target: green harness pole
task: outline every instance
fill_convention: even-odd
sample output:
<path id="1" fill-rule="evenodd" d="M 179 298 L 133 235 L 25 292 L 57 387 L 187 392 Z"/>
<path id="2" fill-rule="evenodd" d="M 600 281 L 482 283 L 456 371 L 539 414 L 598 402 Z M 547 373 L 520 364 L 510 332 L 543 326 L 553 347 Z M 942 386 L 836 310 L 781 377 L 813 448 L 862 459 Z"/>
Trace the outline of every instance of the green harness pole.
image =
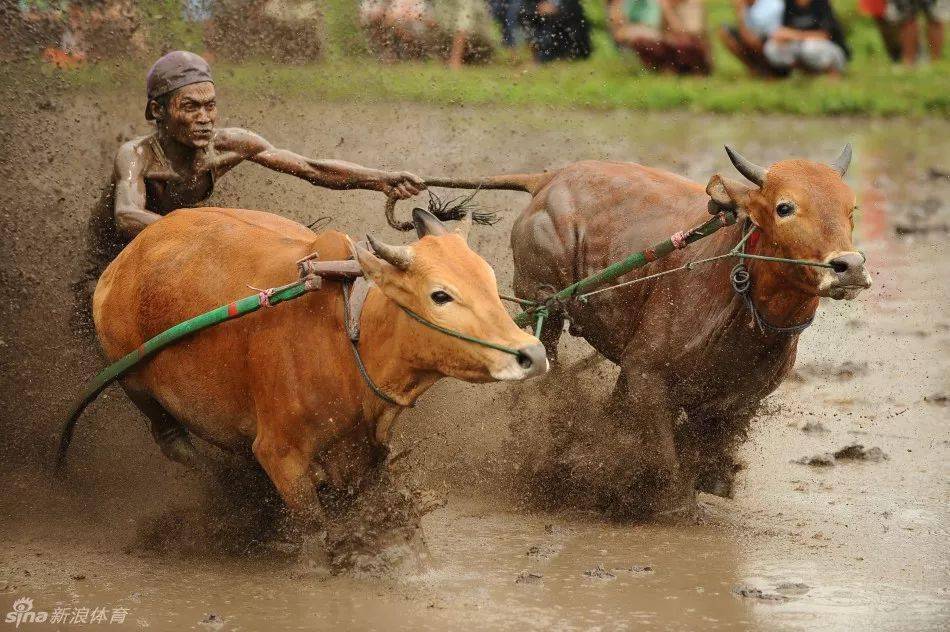
<path id="1" fill-rule="evenodd" d="M 315 287 L 310 279 L 301 280 L 281 287 L 265 290 L 208 311 L 176 325 L 156 335 L 97 374 L 71 408 L 69 417 L 63 429 L 55 466 L 57 472 L 61 471 L 65 461 L 66 453 L 79 417 L 87 406 L 105 388 L 151 354 L 184 337 L 218 324 L 256 311 L 265 306 L 270 306 L 299 297 Z"/>
<path id="2" fill-rule="evenodd" d="M 679 249 L 714 233 L 725 226 L 736 223 L 735 211 L 727 211 L 718 214 L 706 222 L 688 231 L 678 233 L 646 250 L 632 254 L 623 260 L 612 264 L 600 271 L 560 290 L 549 298 L 546 304 L 529 308 L 515 317 L 515 322 L 521 327 L 532 325 L 538 333 L 545 317 L 547 316 L 549 304 L 574 297 L 584 290 L 601 283 L 611 281 L 635 269 L 640 268 Z"/>

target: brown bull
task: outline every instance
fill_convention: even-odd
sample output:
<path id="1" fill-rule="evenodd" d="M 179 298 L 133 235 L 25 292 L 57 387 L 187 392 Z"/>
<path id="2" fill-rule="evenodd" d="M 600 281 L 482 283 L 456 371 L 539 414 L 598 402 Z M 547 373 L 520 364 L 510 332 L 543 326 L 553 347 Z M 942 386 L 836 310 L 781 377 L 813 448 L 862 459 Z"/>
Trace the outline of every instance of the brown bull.
<path id="1" fill-rule="evenodd" d="M 736 259 L 723 259 L 688 273 L 670 275 L 591 296 L 587 304 L 576 300 L 545 323 L 541 338 L 553 358 L 566 316 L 573 331 L 622 369 L 612 398 L 631 421 L 609 430 L 593 433 L 561 451 L 559 490 L 573 491 L 600 508 L 621 516 L 694 506 L 695 489 L 730 496 L 737 465 L 734 452 L 760 401 L 778 386 L 794 365 L 799 330 L 813 319 L 821 297 L 852 299 L 872 282 L 851 242 L 855 195 L 842 179 L 850 161 L 850 145 L 832 166 L 799 159 L 778 162 L 765 170 L 726 148 L 733 163 L 754 187 L 716 174 L 705 187 L 668 172 L 628 163 L 583 161 L 546 174 L 502 176 L 473 181 L 427 181 L 432 184 L 530 191 L 534 198 L 514 223 L 511 239 L 515 265 L 514 288 L 519 297 L 541 298 L 704 219 L 710 198 L 757 226 L 759 235 L 746 251 L 762 255 L 830 262 L 831 269 L 752 260 L 747 263 L 752 282 L 749 296 L 760 317 L 758 325 L 746 301 L 733 288 L 729 276 Z M 744 220 L 621 279 L 618 283 L 683 265 L 688 261 L 726 253 L 741 240 Z M 630 447 L 619 461 L 617 446 L 598 446 L 598 439 Z"/>
<path id="2" fill-rule="evenodd" d="M 426 210 L 413 214 L 421 238 L 410 246 L 393 246 L 371 241 L 376 254 L 358 245 L 354 250 L 363 273 L 373 281 L 361 312 L 360 354 L 370 380 L 399 406 L 382 400 L 361 375 L 344 326 L 344 303 L 340 282 L 326 280 L 321 288 L 294 300 L 215 326 L 161 351 L 122 380 L 124 390 L 150 420 L 156 435 L 184 427 L 212 444 L 235 453 L 253 453 L 288 506 L 308 516 L 321 515 L 315 487 L 324 481 L 336 488 L 353 487 L 384 458 L 391 427 L 398 415 L 444 375 L 472 382 L 524 379 L 545 372 L 547 364 L 542 345 L 515 325 L 498 298 L 494 273 L 485 261 L 467 246 L 464 234 L 450 232 Z M 94 294 L 93 311 L 98 336 L 109 359 L 113 361 L 171 325 L 247 294 L 249 285 L 266 288 L 286 283 L 296 275 L 296 261 L 316 251 L 322 261 L 347 259 L 353 250 L 348 236 L 332 231 L 318 234 L 292 221 L 264 212 L 221 208 L 181 209 L 144 229 L 104 272 Z M 408 316 L 405 307 L 432 323 L 521 351 L 519 357 L 446 335 Z"/>

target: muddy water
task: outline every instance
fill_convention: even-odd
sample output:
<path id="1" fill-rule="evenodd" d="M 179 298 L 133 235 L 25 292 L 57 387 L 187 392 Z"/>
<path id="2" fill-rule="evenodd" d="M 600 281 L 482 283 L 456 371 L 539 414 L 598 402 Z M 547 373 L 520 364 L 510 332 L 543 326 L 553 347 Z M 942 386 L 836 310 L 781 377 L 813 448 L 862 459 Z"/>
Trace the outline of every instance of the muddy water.
<path id="1" fill-rule="evenodd" d="M 595 407 L 609 390 L 617 372 L 606 363 L 520 387 L 439 383 L 400 424 L 395 449 L 411 449 L 406 473 L 448 503 L 422 521 L 432 558 L 431 569 L 382 579 L 309 575 L 278 536 L 239 555 L 232 551 L 257 537 L 256 495 L 247 492 L 227 515 L 210 503 L 206 484 L 160 458 L 139 417 L 116 390 L 94 406 L 80 425 L 68 481 L 51 487 L 44 471 L 64 404 L 97 365 L 96 356 L 68 333 L 63 270 L 76 247 L 85 205 L 94 195 L 106 159 L 120 138 L 141 130 L 139 106 L 118 95 L 57 94 L 47 103 L 28 105 L 0 121 L 6 137 L 3 176 L 15 185 L 0 191 L 4 239 L 0 468 L 5 492 L 0 502 L 0 615 L 20 596 L 32 597 L 35 612 L 58 606 L 128 608 L 124 626 L 166 630 L 539 628 L 572 629 L 945 629 L 950 618 L 948 409 L 945 397 L 950 391 L 950 324 L 945 233 L 933 232 L 895 238 L 895 223 L 925 207 L 947 221 L 948 179 L 927 175 L 931 166 L 946 173 L 950 125 L 944 121 L 802 120 L 790 118 L 628 114 L 378 105 L 344 106 L 275 100 L 265 92 L 241 100 L 225 86 L 221 106 L 229 124 L 248 125 L 276 143 L 304 152 L 428 174 L 468 174 L 537 169 L 583 158 L 634 160 L 675 170 L 701 181 L 728 165 L 719 147 L 728 140 L 762 163 L 792 154 L 832 158 L 847 139 L 855 143 L 856 161 L 849 176 L 861 203 L 856 239 L 874 268 L 875 287 L 855 302 L 823 304 L 817 323 L 801 337 L 797 375 L 770 398 L 743 451 L 748 465 L 733 501 L 704 496 L 699 524 L 609 524 L 596 515 L 534 509 L 519 472 L 529 451 L 519 438 L 551 410 L 555 391 Z M 334 227 L 358 234 L 370 230 L 396 241 L 382 219 L 378 195 L 320 191 L 247 165 L 220 182 L 214 203 L 276 210 L 303 221 L 330 214 Z M 500 284 L 507 287 L 512 272 L 506 246 L 510 214 L 496 228 L 479 230 L 473 244 L 496 265 Z M 888 460 L 815 467 L 789 462 L 856 443 L 883 449 Z M 485 193 L 485 207 L 516 210 L 526 201 L 519 194 Z M 580 360 L 590 352 L 581 341 L 563 338 L 563 357 Z M 273 106 L 281 121 L 265 120 L 262 109 Z M 820 423 L 825 431 L 803 432 L 807 422 Z"/>

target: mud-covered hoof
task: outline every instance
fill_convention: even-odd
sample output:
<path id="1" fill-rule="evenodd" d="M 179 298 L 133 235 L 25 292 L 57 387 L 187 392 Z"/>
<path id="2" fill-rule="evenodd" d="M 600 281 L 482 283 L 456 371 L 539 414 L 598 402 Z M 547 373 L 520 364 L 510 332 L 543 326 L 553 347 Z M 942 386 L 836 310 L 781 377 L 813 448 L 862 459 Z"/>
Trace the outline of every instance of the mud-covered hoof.
<path id="1" fill-rule="evenodd" d="M 159 444 L 162 452 L 168 459 L 181 464 L 190 469 L 199 470 L 205 469 L 210 463 L 206 458 L 199 454 L 187 436 L 176 436 L 163 441 Z"/>
<path id="2" fill-rule="evenodd" d="M 317 533 L 308 533 L 302 536 L 301 547 L 297 559 L 296 566 L 293 571 L 293 576 L 298 579 L 304 579 L 319 580 L 331 576 L 332 572 L 329 557 L 327 551 L 327 542 L 326 533 L 321 531 Z"/>

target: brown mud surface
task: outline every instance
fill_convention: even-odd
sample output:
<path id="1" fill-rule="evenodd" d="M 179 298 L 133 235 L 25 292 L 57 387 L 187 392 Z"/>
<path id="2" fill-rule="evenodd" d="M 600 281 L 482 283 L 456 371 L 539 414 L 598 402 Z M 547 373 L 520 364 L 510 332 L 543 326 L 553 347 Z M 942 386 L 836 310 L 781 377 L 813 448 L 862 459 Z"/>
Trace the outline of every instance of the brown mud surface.
<path id="1" fill-rule="evenodd" d="M 261 480 L 208 481 L 164 460 L 147 432 L 144 420 L 114 387 L 89 409 L 79 425 L 66 481 L 53 485 L 47 472 L 66 405 L 99 366 L 98 353 L 70 333 L 68 288 L 86 215 L 120 140 L 147 131 L 136 91 L 97 98 L 73 92 L 28 93 L 0 109 L 0 472 L 0 615 L 10 611 L 17 597 L 31 597 L 35 611 L 64 607 L 128 608 L 125 626 L 165 630 L 362 629 L 858 629 L 938 630 L 950 625 L 950 470 L 947 396 L 950 391 L 950 264 L 946 255 L 950 184 L 950 123 L 937 120 L 806 120 L 777 117 L 726 117 L 409 106 L 323 104 L 283 99 L 262 89 L 252 97 L 221 91 L 222 125 L 247 125 L 275 143 L 308 154 L 430 174 L 467 175 L 540 169 L 583 158 L 630 160 L 670 169 L 704 182 L 715 170 L 730 171 L 721 145 L 729 141 L 761 164 L 792 155 L 832 159 L 846 140 L 854 141 L 856 160 L 848 176 L 861 205 L 855 241 L 867 252 L 876 285 L 853 303 L 826 302 L 799 345 L 798 372 L 767 401 L 742 452 L 747 464 L 733 501 L 701 495 L 701 519 L 685 524 L 616 524 L 592 514 L 558 508 L 557 497 L 535 502 L 530 476 L 554 420 L 581 422 L 598 410 L 617 373 L 610 363 L 593 363 L 528 384 L 475 386 L 445 380 L 400 420 L 393 452 L 410 450 L 398 473 L 446 505 L 422 519 L 430 559 L 427 568 L 376 578 L 349 574 L 327 578 L 300 568 L 295 542 L 280 532 L 280 512 Z M 220 182 L 211 203 L 272 210 L 305 222 L 329 215 L 333 227 L 357 236 L 369 231 L 398 242 L 383 218 L 381 196 L 364 192 L 337 194 L 245 164 Z M 509 287 L 512 272 L 506 241 L 514 214 L 527 200 L 523 193 L 481 193 L 481 205 L 505 212 L 500 225 L 475 230 L 472 243 L 496 268 L 501 288 Z M 836 458 L 825 467 L 791 463 L 797 458 L 834 453 L 854 444 L 882 450 L 887 459 Z M 567 362 L 584 360 L 591 351 L 582 341 L 564 336 L 561 350 Z"/>

